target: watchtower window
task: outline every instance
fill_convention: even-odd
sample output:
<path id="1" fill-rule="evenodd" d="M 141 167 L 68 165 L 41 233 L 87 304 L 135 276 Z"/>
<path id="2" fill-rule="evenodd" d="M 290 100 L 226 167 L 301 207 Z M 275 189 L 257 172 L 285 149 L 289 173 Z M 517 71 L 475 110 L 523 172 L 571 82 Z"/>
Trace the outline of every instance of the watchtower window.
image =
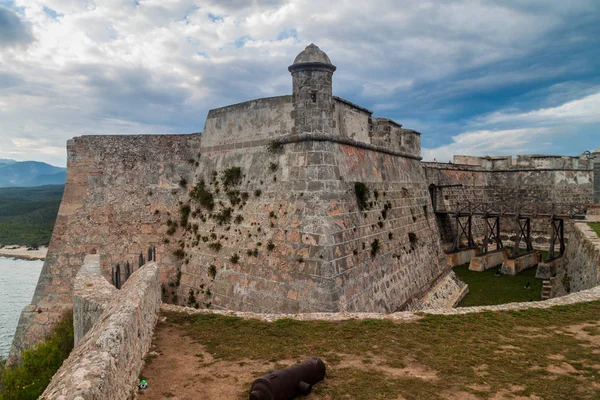
<path id="1" fill-rule="evenodd" d="M 311 98 L 313 103 L 317 101 L 317 99 L 316 92 L 314 91 L 312 92 L 311 93 Z"/>

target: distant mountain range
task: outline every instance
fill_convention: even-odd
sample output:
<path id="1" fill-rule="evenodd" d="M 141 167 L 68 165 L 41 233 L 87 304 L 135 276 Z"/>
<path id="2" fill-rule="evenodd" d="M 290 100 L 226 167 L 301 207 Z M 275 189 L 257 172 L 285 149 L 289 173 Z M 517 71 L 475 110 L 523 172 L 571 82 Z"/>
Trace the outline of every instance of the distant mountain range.
<path id="1" fill-rule="evenodd" d="M 8 159 L 0 159 L 0 187 L 30 187 L 46 185 L 65 184 L 66 178 L 66 168 L 58 167 L 42 162 L 32 161 L 27 161 L 21 162 Z"/>

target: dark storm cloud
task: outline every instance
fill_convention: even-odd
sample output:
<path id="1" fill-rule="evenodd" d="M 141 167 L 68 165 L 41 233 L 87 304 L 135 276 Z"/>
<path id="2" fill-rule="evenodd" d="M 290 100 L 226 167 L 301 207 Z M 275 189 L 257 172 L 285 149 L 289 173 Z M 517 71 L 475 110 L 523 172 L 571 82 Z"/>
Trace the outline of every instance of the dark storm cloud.
<path id="1" fill-rule="evenodd" d="M 23 22 L 19 16 L 13 11 L 0 5 L 0 47 L 7 47 L 27 45 L 33 41 L 33 37 L 30 26 Z"/>

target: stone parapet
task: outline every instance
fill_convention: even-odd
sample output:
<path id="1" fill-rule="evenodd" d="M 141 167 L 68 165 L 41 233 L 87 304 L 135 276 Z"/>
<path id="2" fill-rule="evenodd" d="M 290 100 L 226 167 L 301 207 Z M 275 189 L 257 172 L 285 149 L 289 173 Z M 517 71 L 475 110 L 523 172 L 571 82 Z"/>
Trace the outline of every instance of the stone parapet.
<path id="1" fill-rule="evenodd" d="M 144 358 L 151 344 L 153 330 L 156 323 L 161 302 L 160 298 L 159 267 L 156 263 L 152 262 L 147 264 L 134 273 L 106 307 L 97 321 L 79 342 L 52 380 L 40 398 L 46 400 L 94 399 L 119 400 L 133 397 L 137 382 Z M 85 269 L 91 272 L 94 268 L 95 260 L 87 258 L 89 262 Z M 86 278 L 94 277 L 93 273 Z"/>
<path id="2" fill-rule="evenodd" d="M 100 266 L 100 259 L 99 255 L 88 255 L 84 258 L 84 262 L 75 279 L 73 304 L 74 344 L 77 345 L 84 335 L 92 328 L 106 308 L 115 297 L 119 291 L 102 276 L 102 272 Z"/>

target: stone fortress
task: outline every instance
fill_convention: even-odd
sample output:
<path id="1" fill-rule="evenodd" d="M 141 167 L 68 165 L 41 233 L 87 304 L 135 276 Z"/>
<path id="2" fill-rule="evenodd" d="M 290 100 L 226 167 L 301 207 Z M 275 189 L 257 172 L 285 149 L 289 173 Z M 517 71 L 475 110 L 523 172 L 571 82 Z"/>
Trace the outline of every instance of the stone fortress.
<path id="1" fill-rule="evenodd" d="M 336 68 L 325 53 L 312 43 L 296 57 L 289 69 L 292 77 L 292 95 L 258 99 L 209 111 L 203 133 L 176 135 L 83 136 L 69 140 L 67 183 L 46 260 L 31 304 L 23 310 L 10 356 L 15 360 L 23 349 L 41 340 L 63 313 L 72 308 L 75 278 L 86 256 L 95 253 L 101 273 L 108 282 L 125 281 L 130 273 L 125 263 L 135 264 L 150 246 L 154 246 L 163 302 L 193 307 L 271 313 L 338 312 L 368 312 L 391 313 L 396 311 L 454 307 L 469 288 L 455 276 L 445 257 L 457 228 L 447 216 L 437 215 L 432 205 L 480 199 L 491 192 L 548 202 L 588 204 L 600 202 L 600 150 L 580 157 L 541 156 L 497 157 L 456 157 L 453 163 L 421 162 L 419 133 L 389 119 L 374 117 L 372 111 L 332 95 L 332 79 Z M 595 274 L 593 265 L 569 270 L 573 285 L 562 292 L 581 290 L 600 284 L 600 268 Z M 533 226 L 539 237 L 535 244 L 544 247 L 544 223 Z M 474 224 L 475 236 L 483 236 L 484 225 Z M 507 222 L 504 236 L 510 241 L 512 226 Z M 432 185 L 440 189 L 432 197 Z"/>

